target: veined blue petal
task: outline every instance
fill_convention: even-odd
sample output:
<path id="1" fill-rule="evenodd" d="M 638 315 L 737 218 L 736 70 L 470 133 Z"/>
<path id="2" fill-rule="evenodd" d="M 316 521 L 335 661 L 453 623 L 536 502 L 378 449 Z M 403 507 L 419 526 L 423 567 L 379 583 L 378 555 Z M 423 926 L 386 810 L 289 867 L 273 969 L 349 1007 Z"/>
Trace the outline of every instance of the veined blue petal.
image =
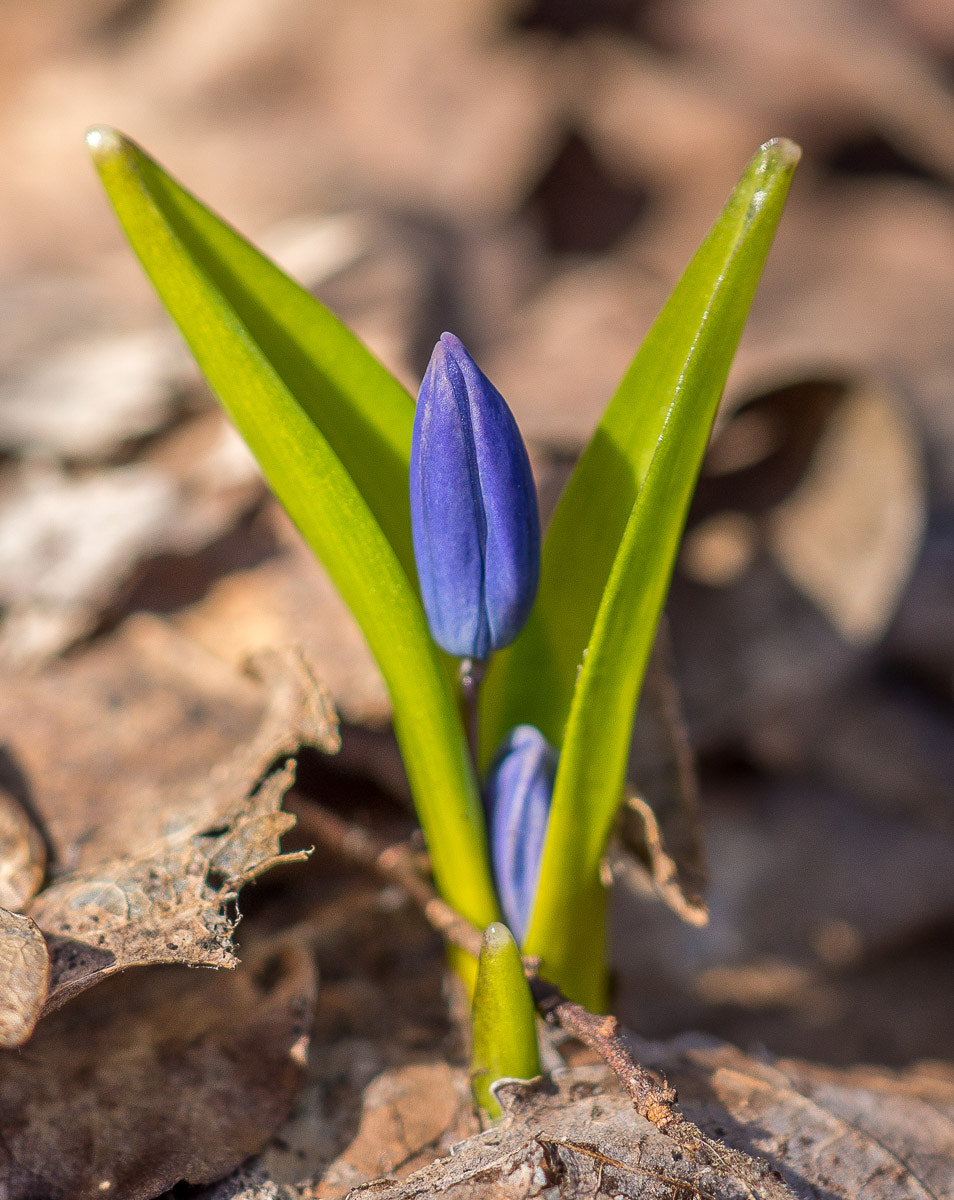
<path id="1" fill-rule="evenodd" d="M 448 653 L 480 660 L 514 640 L 526 620 L 535 597 L 539 574 L 540 533 L 535 491 L 528 457 L 515 421 L 504 400 L 453 334 L 444 333 L 434 350 L 420 390 L 413 431 L 410 471 L 412 534 L 423 603 L 434 638 Z"/>
<path id="2" fill-rule="evenodd" d="M 527 930 L 535 896 L 558 759 L 558 753 L 533 725 L 519 725 L 509 733 L 498 750 L 488 772 L 485 791 L 492 860 L 499 899 L 506 921 L 520 942 Z"/>

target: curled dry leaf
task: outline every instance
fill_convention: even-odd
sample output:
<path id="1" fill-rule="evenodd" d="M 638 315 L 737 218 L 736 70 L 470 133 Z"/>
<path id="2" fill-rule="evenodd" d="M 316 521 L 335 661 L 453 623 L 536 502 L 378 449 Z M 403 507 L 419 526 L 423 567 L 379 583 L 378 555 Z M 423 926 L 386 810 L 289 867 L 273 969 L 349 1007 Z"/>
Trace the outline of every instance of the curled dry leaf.
<path id="1" fill-rule="evenodd" d="M 610 856 L 610 868 L 615 882 L 643 892 L 648 882 L 673 911 L 691 925 L 705 925 L 709 916 L 703 896 L 707 877 L 694 759 L 681 713 L 678 691 L 672 671 L 668 631 L 664 626 L 658 634 L 643 687 L 634 731 L 629 777 L 636 790 L 623 807 L 618 818 L 616 845 Z"/>
<path id="2" fill-rule="evenodd" d="M 311 954 L 292 934 L 245 947 L 243 967 L 233 972 L 187 972 L 163 966 L 132 972 L 82 996 L 42 1023 L 26 1052 L 0 1052 L 0 1194 L 11 1197 L 121 1197 L 125 1200 L 148 1200 L 184 1180 L 200 1185 L 222 1177 L 259 1149 L 287 1113 L 303 1073 L 315 989 Z"/>
<path id="3" fill-rule="evenodd" d="M 47 994 L 49 971 L 49 955 L 42 933 L 29 917 L 0 908 L 0 1048 L 17 1047 L 27 1041 L 37 1022 Z"/>
<path id="4" fill-rule="evenodd" d="M 42 884 L 46 865 L 46 851 L 41 834 L 21 804 L 4 792 L 2 779 L 4 764 L 0 750 L 0 907 L 13 910 L 21 909 L 36 893 Z"/>
<path id="5" fill-rule="evenodd" d="M 140 855 L 170 835 L 203 821 L 211 828 L 239 794 L 249 795 L 269 763 L 306 742 L 330 750 L 338 744 L 331 707 L 307 670 L 293 654 L 257 660 L 258 680 L 228 665 L 158 619 L 145 615 L 127 620 L 115 635 L 93 644 L 86 652 L 50 666 L 41 676 L 6 678 L 0 693 L 0 734 L 5 772 L 17 775 L 19 791 L 44 830 L 52 852 L 54 878 L 116 859 Z"/>

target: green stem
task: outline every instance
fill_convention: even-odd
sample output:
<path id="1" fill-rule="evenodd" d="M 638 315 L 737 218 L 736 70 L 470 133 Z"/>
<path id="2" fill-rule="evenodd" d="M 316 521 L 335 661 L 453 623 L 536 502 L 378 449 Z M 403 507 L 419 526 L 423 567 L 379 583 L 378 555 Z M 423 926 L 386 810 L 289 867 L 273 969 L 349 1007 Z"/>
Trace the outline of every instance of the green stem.
<path id="1" fill-rule="evenodd" d="M 609 1004 L 609 962 L 608 894 L 601 881 L 598 868 L 588 873 L 574 873 L 571 886 L 538 896 L 533 919 L 523 949 L 524 954 L 541 958 L 540 976 L 556 983 L 568 998 L 596 1013 L 606 1012 Z M 562 937 L 547 936 L 547 932 L 556 928 L 565 931 Z M 537 912 L 542 902 L 546 912 Z M 545 930 L 542 939 L 538 933 Z"/>

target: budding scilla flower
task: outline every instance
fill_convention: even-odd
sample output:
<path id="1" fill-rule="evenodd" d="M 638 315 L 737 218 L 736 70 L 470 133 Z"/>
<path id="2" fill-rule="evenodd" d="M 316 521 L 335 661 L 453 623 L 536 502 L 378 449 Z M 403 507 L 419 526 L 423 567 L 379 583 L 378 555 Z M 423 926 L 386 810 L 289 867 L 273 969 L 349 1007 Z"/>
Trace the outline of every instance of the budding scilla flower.
<path id="1" fill-rule="evenodd" d="M 488 772 L 485 789 L 492 861 L 499 899 L 507 923 L 519 942 L 525 937 L 536 892 L 542 851 L 552 797 L 558 754 L 534 725 L 520 725 L 511 730 L 499 748 Z"/>
<path id="2" fill-rule="evenodd" d="M 540 535 L 535 492 L 528 457 L 515 421 L 503 398 L 474 362 L 458 338 L 445 332 L 433 351 L 420 391 L 414 424 L 410 468 L 410 493 L 413 543 L 423 602 L 433 637 L 443 649 L 459 657 L 479 660 L 514 641 L 530 611 L 538 584 Z"/>

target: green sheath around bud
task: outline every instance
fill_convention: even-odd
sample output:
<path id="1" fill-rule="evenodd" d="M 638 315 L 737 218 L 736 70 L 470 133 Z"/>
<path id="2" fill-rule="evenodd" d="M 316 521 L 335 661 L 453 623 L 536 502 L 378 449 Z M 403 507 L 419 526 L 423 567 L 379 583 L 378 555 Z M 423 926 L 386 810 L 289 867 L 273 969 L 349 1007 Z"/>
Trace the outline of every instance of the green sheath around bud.
<path id="1" fill-rule="evenodd" d="M 517 946 L 508 928 L 496 921 L 485 930 L 479 958 L 473 1005 L 473 1048 L 471 1070 L 471 1086 L 475 1101 L 493 1118 L 501 1116 L 500 1105 L 490 1091 L 491 1084 L 502 1078 L 530 1079 L 540 1074 L 535 1007 Z"/>

